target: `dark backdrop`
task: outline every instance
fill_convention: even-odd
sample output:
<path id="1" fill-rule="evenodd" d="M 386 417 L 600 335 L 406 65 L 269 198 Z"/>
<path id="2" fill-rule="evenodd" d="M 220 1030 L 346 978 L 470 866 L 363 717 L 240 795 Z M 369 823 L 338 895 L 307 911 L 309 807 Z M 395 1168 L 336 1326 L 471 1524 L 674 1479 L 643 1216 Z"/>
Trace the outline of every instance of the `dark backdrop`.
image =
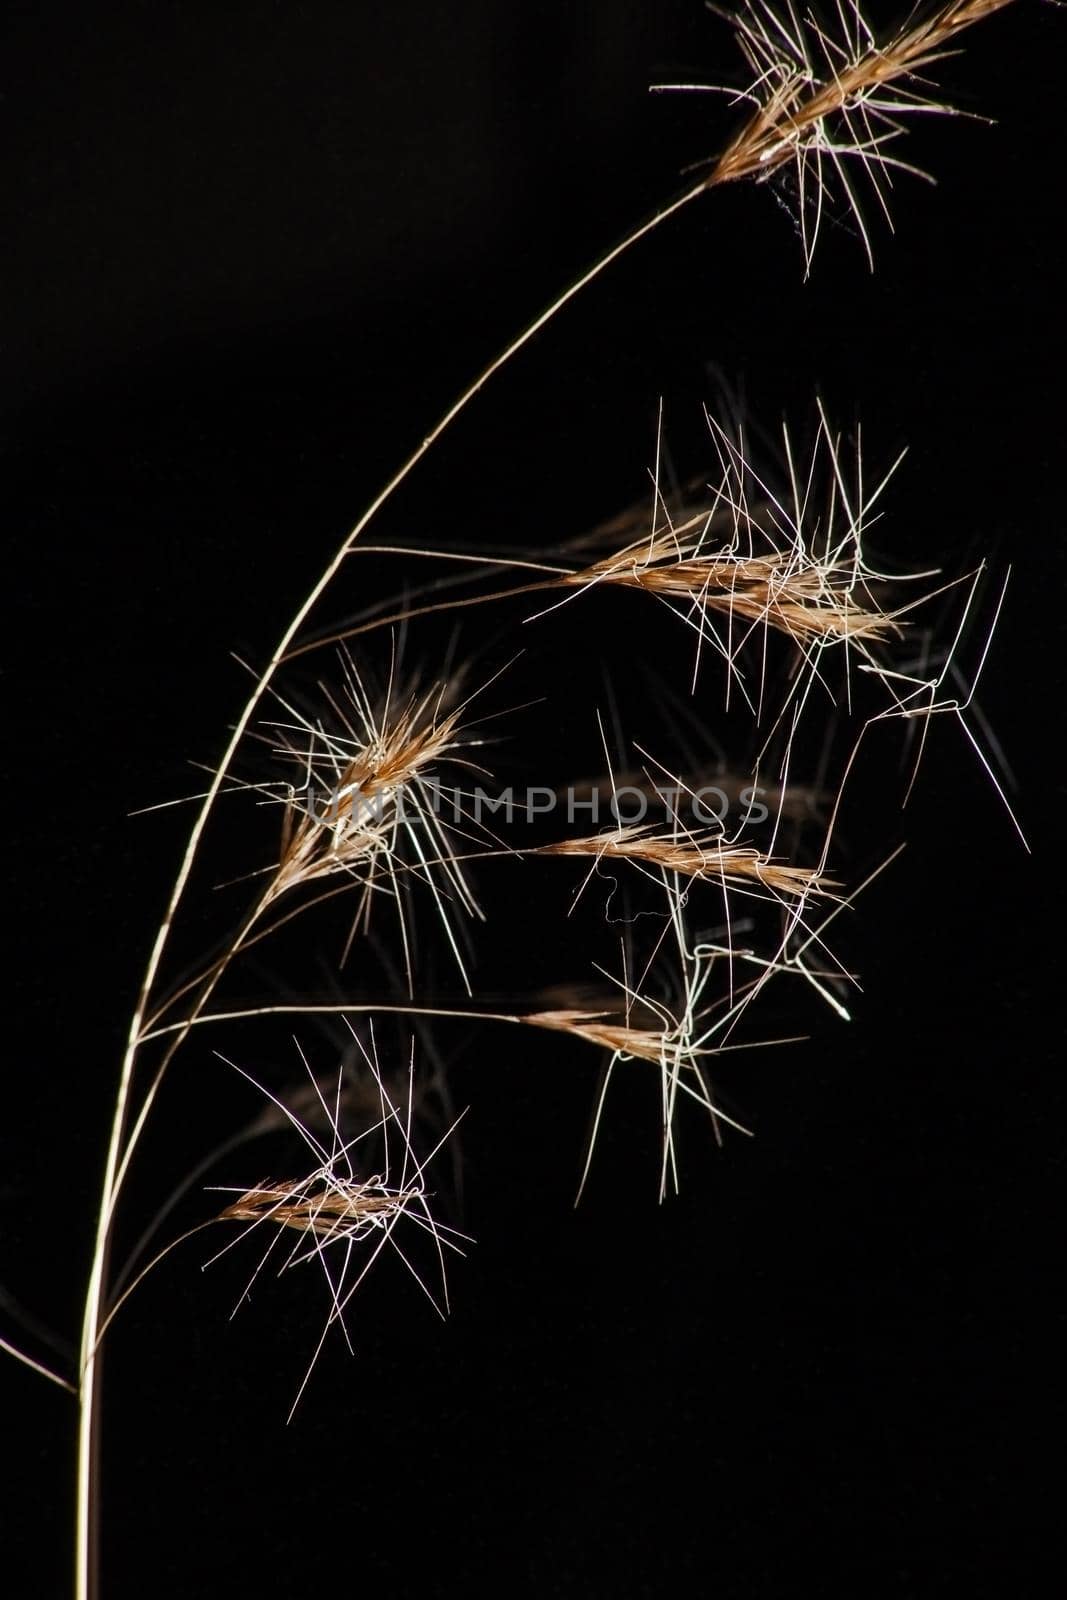
<path id="1" fill-rule="evenodd" d="M 1052 1226 L 1062 1158 L 1056 834 L 1063 632 L 1060 16 L 1027 4 L 977 30 L 944 72 L 958 105 L 999 123 L 922 123 L 906 148 L 940 183 L 898 182 L 892 236 L 869 207 L 878 263 L 873 277 L 848 229 L 831 227 L 807 285 L 789 215 L 751 186 L 711 197 L 645 243 L 561 319 L 465 419 L 387 514 L 382 533 L 530 547 L 578 529 L 644 493 L 661 395 L 684 469 L 701 470 L 699 404 L 729 386 L 767 427 L 808 414 L 816 389 L 846 428 L 859 416 L 876 463 L 911 447 L 893 494 L 893 553 L 958 572 L 984 555 L 1013 578 L 982 686 L 982 707 L 1010 762 L 1033 854 L 1025 855 L 972 755 L 945 718 L 914 805 L 887 828 L 909 850 L 859 905 L 845 948 L 865 979 L 851 1028 L 813 1012 L 809 1042 L 728 1068 L 729 1101 L 758 1137 L 687 1146 L 683 1196 L 657 1208 L 648 1125 L 616 1126 L 590 1195 L 571 1211 L 596 1074 L 585 1056 L 454 1029 L 442 1041 L 465 1122 L 463 1197 L 442 1202 L 478 1243 L 451 1274 L 452 1316 L 441 1324 L 392 1263 L 354 1305 L 355 1360 L 329 1350 L 292 1425 L 283 1419 L 317 1331 L 322 1285 L 294 1274 L 227 1321 L 242 1268 L 201 1273 L 201 1241 L 172 1258 L 117 1325 L 107 1372 L 105 1594 L 286 1596 L 373 1591 L 663 1595 L 680 1586 L 720 1594 L 1021 1592 L 1051 1522 L 1055 1486 L 1042 1443 L 1054 1404 Z M 182 846 L 183 814 L 126 815 L 196 785 L 188 761 L 214 759 L 244 686 L 229 651 L 260 660 L 361 507 L 479 365 L 604 246 L 675 191 L 679 168 L 716 148 L 730 122 L 718 101 L 647 96 L 648 81 L 733 74 L 729 32 L 693 2 L 285 4 L 10 6 L 3 52 L 5 203 L 4 383 L 8 930 L 1 1331 L 46 1356 L 50 1330 L 73 1344 L 118 1054 L 138 975 Z M 10 1365 L 1 1369 L 11 1594 L 60 1594 L 67 1585 L 73 1418 L 66 1396 Z M 199 1143 L 249 1115 L 249 1104 L 203 1044 L 162 1115 L 130 1202 L 148 1206 Z M 547 661 L 546 694 L 569 692 L 567 662 Z M 861 863 L 882 845 L 851 834 Z"/>

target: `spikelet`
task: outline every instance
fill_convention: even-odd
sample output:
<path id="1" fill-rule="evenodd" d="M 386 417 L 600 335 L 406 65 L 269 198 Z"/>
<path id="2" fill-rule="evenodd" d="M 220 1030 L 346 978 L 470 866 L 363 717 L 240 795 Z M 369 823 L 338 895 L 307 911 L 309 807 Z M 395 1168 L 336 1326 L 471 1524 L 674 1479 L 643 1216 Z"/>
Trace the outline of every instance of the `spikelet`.
<path id="1" fill-rule="evenodd" d="M 323 1136 L 241 1067 L 228 1063 L 259 1090 L 296 1133 L 314 1162 L 310 1171 L 295 1180 L 267 1180 L 239 1189 L 215 1220 L 245 1224 L 240 1235 L 221 1254 L 248 1235 L 266 1230 L 272 1236 L 241 1298 L 245 1298 L 284 1233 L 297 1235 L 280 1271 L 310 1261 L 318 1261 L 327 1283 L 330 1305 L 323 1330 L 293 1404 L 295 1410 L 331 1328 L 336 1324 L 351 1349 L 344 1317 L 352 1298 L 387 1244 L 441 1315 L 448 1304 L 443 1252 L 447 1249 L 461 1253 L 466 1238 L 434 1219 L 425 1180 L 426 1166 L 454 1130 L 454 1123 L 425 1158 L 416 1157 L 411 1138 L 414 1083 L 414 1041 L 409 1062 L 405 1103 L 392 1099 L 379 1068 L 373 1030 L 367 1045 L 349 1028 L 377 1094 L 378 1112 L 355 1136 L 345 1137 L 340 1121 L 345 1068 L 342 1060 L 332 1101 L 327 1099 L 301 1050 L 301 1059 L 326 1130 Z M 407 1253 L 392 1237 L 402 1221 L 430 1238 L 439 1268 L 442 1308 Z M 357 1173 L 352 1153 L 371 1139 L 378 1142 L 382 1159 L 381 1169 L 363 1178 Z M 362 1259 L 353 1254 L 356 1246 L 366 1247 Z"/>
<path id="2" fill-rule="evenodd" d="M 863 540 L 879 499 L 898 462 L 871 488 L 866 487 L 859 435 L 850 456 L 819 405 L 815 438 L 806 462 L 799 458 L 788 429 L 783 428 L 782 475 L 787 486 L 779 493 L 769 488 L 770 474 L 760 470 L 748 454 L 743 436 L 731 434 L 710 415 L 707 420 L 720 471 L 710 482 L 707 509 L 671 503 L 661 496 L 657 478 L 649 530 L 587 565 L 558 575 L 552 586 L 583 592 L 602 587 L 635 589 L 659 600 L 698 635 L 698 654 L 706 643 L 726 662 L 731 680 L 742 680 L 741 655 L 748 640 L 771 631 L 784 635 L 811 664 L 825 648 L 841 646 L 873 664 L 875 648 L 902 632 L 901 613 L 886 612 L 875 595 L 885 581 L 867 562 Z M 633 529 L 632 513 L 615 524 Z"/>
<path id="3" fill-rule="evenodd" d="M 826 22 L 791 3 L 772 7 L 763 0 L 747 0 L 727 14 L 753 77 L 743 91 L 691 84 L 659 87 L 731 93 L 733 102 L 750 107 L 750 115 L 712 165 L 706 188 L 747 178 L 764 181 L 791 163 L 796 177 L 806 271 L 810 268 L 828 198 L 835 180 L 855 219 L 871 264 L 874 256 L 859 200 L 848 172 L 849 164 L 862 169 L 888 221 L 886 192 L 893 170 L 928 177 L 927 173 L 891 153 L 910 116 L 951 113 L 953 109 L 932 95 L 925 72 L 946 56 L 961 32 L 1005 7 L 1012 0 L 952 0 L 919 21 L 910 20 L 880 40 L 854 0 L 838 0 Z"/>
<path id="4" fill-rule="evenodd" d="M 422 882 L 429 890 L 464 984 L 469 985 L 454 920 L 456 910 L 476 919 L 483 915 L 450 841 L 450 825 L 464 817 L 461 790 L 441 780 L 441 765 L 482 771 L 461 753 L 476 743 L 461 722 L 469 700 L 445 712 L 443 704 L 452 687 L 447 681 L 401 697 L 390 686 L 378 702 L 371 698 L 346 653 L 342 655 L 344 697 L 323 689 L 328 717 L 314 718 L 281 701 L 292 721 L 270 723 L 274 755 L 300 770 L 301 782 L 256 787 L 284 811 L 280 850 L 264 900 L 266 906 L 296 889 L 346 875 L 362 892 L 353 927 L 368 925 L 373 896 L 386 895 L 396 907 L 410 988 L 411 952 L 406 904 L 415 883 Z"/>
<path id="5" fill-rule="evenodd" d="M 816 869 L 781 863 L 753 847 L 724 843 L 720 834 L 710 832 L 695 834 L 657 831 L 654 827 L 624 826 L 605 834 L 558 841 L 540 848 L 538 854 L 630 860 L 687 877 L 765 887 L 782 896 L 824 895 L 837 886 Z"/>
<path id="6" fill-rule="evenodd" d="M 775 551 L 765 556 L 703 551 L 703 520 L 693 518 L 681 528 L 640 540 L 580 571 L 558 580 L 564 586 L 585 588 L 601 583 L 636 588 L 663 599 L 682 601 L 700 612 L 712 610 L 775 628 L 802 645 L 817 641 L 883 639 L 897 630 L 892 619 L 855 601 L 851 588 L 853 570 L 847 563 L 798 562 L 795 552 Z"/>

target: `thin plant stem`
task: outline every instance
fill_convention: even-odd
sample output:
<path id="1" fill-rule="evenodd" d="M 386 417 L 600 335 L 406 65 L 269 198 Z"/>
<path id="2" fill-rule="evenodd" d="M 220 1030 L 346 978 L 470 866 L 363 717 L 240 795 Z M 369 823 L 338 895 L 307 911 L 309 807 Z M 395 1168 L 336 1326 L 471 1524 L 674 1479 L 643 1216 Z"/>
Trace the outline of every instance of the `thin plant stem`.
<path id="1" fill-rule="evenodd" d="M 27 1354 L 4 1338 L 0 1336 L 0 1348 L 24 1365 L 50 1381 L 74 1394 L 77 1394 L 77 1386 L 47 1366 Z"/>

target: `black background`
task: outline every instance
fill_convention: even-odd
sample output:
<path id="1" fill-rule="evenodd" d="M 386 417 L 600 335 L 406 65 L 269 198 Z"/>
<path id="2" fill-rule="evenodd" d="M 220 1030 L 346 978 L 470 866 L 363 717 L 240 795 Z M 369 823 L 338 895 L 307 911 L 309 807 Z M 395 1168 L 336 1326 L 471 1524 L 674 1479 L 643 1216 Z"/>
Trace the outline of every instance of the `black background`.
<path id="1" fill-rule="evenodd" d="M 692 468 L 701 402 L 726 381 L 770 431 L 821 395 L 845 427 L 859 416 L 876 463 L 911 447 L 893 490 L 891 550 L 904 561 L 962 570 L 983 556 L 1013 573 L 981 695 L 1017 779 L 1028 857 L 950 719 L 939 724 L 917 799 L 884 836 L 908 851 L 859 905 L 846 948 L 865 979 L 851 1028 L 815 1012 L 809 1042 L 728 1068 L 729 1099 L 758 1137 L 688 1147 L 683 1195 L 656 1207 L 652 1129 L 618 1127 L 583 1206 L 571 1209 L 596 1074 L 585 1055 L 473 1031 L 442 1036 L 465 1120 L 462 1224 L 478 1242 L 451 1274 L 452 1316 L 441 1324 L 395 1266 L 383 1267 L 355 1307 L 356 1358 L 328 1350 L 291 1427 L 283 1419 L 318 1329 L 321 1285 L 292 1274 L 227 1322 L 241 1268 L 202 1274 L 199 1241 L 171 1259 L 116 1326 L 106 1377 L 105 1594 L 296 1596 L 370 1591 L 662 1595 L 681 1585 L 720 1594 L 1022 1592 L 1051 1528 L 1055 1500 L 1053 1310 L 1063 1097 L 1058 1067 L 1058 814 L 1063 625 L 1060 14 L 1022 4 L 976 30 L 942 74 L 957 105 L 998 121 L 921 123 L 907 150 L 940 184 L 899 181 L 891 236 L 870 206 L 877 272 L 846 229 L 829 229 L 807 285 L 790 216 L 753 186 L 711 196 L 643 244 L 559 320 L 457 427 L 382 520 L 380 533 L 529 546 L 576 531 L 645 492 L 660 395 Z M 680 168 L 721 144 L 730 119 L 716 100 L 648 97 L 648 81 L 734 74 L 729 31 L 693 3 L 367 4 L 11 6 L 4 57 L 6 542 L 7 926 L 3 1194 L 5 1335 L 47 1355 L 41 1328 L 20 1326 L 10 1299 L 74 1344 L 117 1060 L 136 982 L 183 843 L 182 813 L 126 814 L 189 790 L 189 761 L 215 757 L 244 686 L 229 651 L 260 660 L 364 504 L 476 369 L 607 244 L 672 194 Z M 10 1594 L 66 1592 L 74 1417 L 69 1398 L 12 1365 L 1 1368 Z M 162 1175 L 250 1108 L 200 1042 L 144 1156 Z M 567 663 L 547 662 L 546 694 L 568 692 Z M 161 1192 L 142 1170 L 131 1204 Z M 885 853 L 857 826 L 861 861 Z"/>

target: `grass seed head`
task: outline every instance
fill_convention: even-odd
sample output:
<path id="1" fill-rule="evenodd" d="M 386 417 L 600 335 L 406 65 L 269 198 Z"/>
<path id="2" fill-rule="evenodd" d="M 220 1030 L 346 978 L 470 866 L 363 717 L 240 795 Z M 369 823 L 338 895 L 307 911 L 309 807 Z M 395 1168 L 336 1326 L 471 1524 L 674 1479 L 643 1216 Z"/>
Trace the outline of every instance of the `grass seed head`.
<path id="1" fill-rule="evenodd" d="M 837 886 L 815 869 L 780 863 L 750 846 L 723 843 L 721 836 L 712 832 L 698 835 L 659 832 L 654 828 L 629 825 L 601 835 L 562 840 L 542 847 L 540 853 L 548 855 L 627 859 L 688 877 L 760 885 L 789 896 L 826 893 Z"/>
<path id="2" fill-rule="evenodd" d="M 777 629 L 800 645 L 821 641 L 883 639 L 899 630 L 891 618 L 856 601 L 852 590 L 853 568 L 848 563 L 798 560 L 796 551 L 777 550 L 759 555 L 704 551 L 704 518 L 669 532 L 643 538 L 578 572 L 560 578 L 561 585 L 582 588 L 604 583 L 639 589 L 663 599 L 681 601 Z"/>
<path id="3" fill-rule="evenodd" d="M 854 217 L 869 259 L 873 260 L 870 239 L 848 165 L 861 169 L 888 221 L 887 192 L 895 170 L 929 176 L 893 153 L 909 116 L 950 113 L 952 109 L 933 95 L 926 72 L 948 54 L 962 31 L 1005 7 L 1011 0 L 950 0 L 917 22 L 913 17 L 880 39 L 864 17 L 857 0 L 840 0 L 825 19 L 792 4 L 771 7 L 766 0 L 744 0 L 728 17 L 752 75 L 748 87 L 731 93 L 734 101 L 750 108 L 748 117 L 714 163 L 706 182 L 708 188 L 750 177 L 764 182 L 789 163 L 795 171 L 806 269 L 810 268 L 823 216 L 835 183 Z"/>

